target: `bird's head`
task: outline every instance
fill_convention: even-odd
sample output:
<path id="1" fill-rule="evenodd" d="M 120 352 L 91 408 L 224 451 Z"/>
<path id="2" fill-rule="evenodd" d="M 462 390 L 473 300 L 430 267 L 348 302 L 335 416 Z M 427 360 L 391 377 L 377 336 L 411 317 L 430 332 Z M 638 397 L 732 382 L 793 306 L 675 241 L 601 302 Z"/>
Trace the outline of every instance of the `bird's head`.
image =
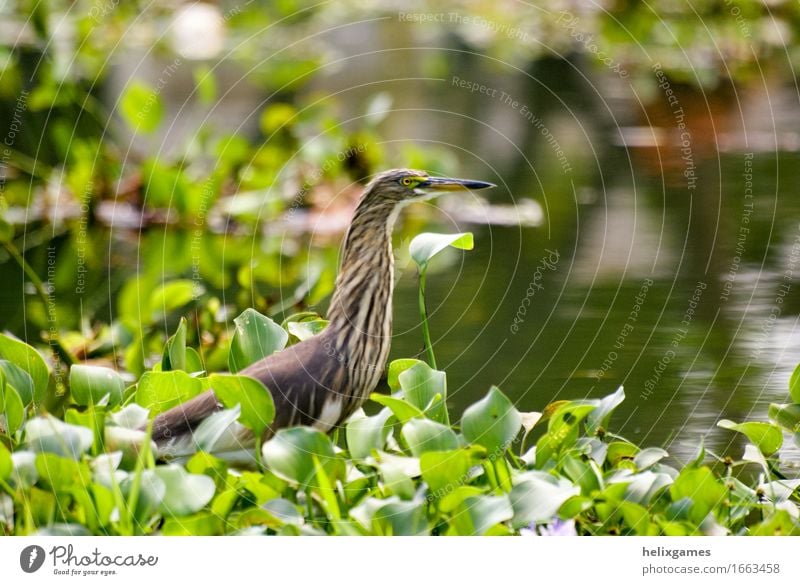
<path id="1" fill-rule="evenodd" d="M 364 198 L 375 204 L 396 204 L 430 198 L 444 192 L 478 190 L 496 186 L 487 182 L 452 178 L 434 177 L 429 176 L 427 172 L 410 169 L 394 169 L 380 174 L 374 178 L 366 188 Z"/>

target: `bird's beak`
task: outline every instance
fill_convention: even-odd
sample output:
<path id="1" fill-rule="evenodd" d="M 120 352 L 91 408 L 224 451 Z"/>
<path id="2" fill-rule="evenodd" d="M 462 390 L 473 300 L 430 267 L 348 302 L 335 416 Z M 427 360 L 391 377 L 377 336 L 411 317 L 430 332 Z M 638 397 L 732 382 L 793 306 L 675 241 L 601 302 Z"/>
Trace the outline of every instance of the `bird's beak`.
<path id="1" fill-rule="evenodd" d="M 497 186 L 489 182 L 451 178 L 430 177 L 418 184 L 416 188 L 431 192 L 456 191 L 476 190 L 494 187 Z"/>

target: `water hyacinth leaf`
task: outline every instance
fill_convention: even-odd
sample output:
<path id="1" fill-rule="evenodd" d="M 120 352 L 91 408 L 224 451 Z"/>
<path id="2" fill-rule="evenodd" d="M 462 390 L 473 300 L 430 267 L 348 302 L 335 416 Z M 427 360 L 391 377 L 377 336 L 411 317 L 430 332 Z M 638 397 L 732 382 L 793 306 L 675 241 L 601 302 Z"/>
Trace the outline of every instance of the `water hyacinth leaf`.
<path id="1" fill-rule="evenodd" d="M 0 480 L 7 481 L 11 476 L 13 469 L 13 461 L 10 452 L 4 444 L 0 442 Z"/>
<path id="2" fill-rule="evenodd" d="M 400 384 L 399 377 L 402 373 L 418 364 L 424 364 L 426 363 L 416 359 L 398 359 L 393 361 L 388 365 L 387 380 L 387 384 L 394 393 L 400 390 Z"/>
<path id="3" fill-rule="evenodd" d="M 624 401 L 625 397 L 624 391 L 621 385 L 615 392 L 605 397 L 598 401 L 596 408 L 589 413 L 586 419 L 586 423 L 587 433 L 592 435 L 596 434 L 599 429 L 604 426 L 617 407 Z"/>
<path id="4" fill-rule="evenodd" d="M 90 429 L 65 423 L 51 415 L 48 414 L 31 419 L 25 426 L 25 437 L 28 448 L 35 452 L 47 452 L 66 457 L 77 459 L 92 446 L 94 439 L 94 432 Z"/>
<path id="5" fill-rule="evenodd" d="M 522 425 L 522 418 L 520 414 L 511 402 L 498 388 L 493 386 L 484 398 L 467 408 L 461 420 L 461 427 L 463 435 L 470 443 L 483 445 L 490 453 L 499 453 L 507 449 L 519 432 Z"/>
<path id="6" fill-rule="evenodd" d="M 644 470 L 649 468 L 668 456 L 668 452 L 663 449 L 655 447 L 647 448 L 640 451 L 634 456 L 633 462 L 638 470 Z"/>
<path id="7" fill-rule="evenodd" d="M 717 479 L 709 467 L 685 467 L 669 488 L 674 503 L 686 498 L 692 502 L 689 514 L 693 522 L 699 523 L 718 505 L 724 500 L 728 492 L 727 488 Z"/>
<path id="8" fill-rule="evenodd" d="M 97 404 L 107 397 L 109 406 L 115 406 L 121 402 L 125 388 L 125 382 L 117 372 L 109 368 L 76 364 L 70 368 L 69 377 L 70 392 L 73 399 L 78 405 L 87 406 Z"/>
<path id="9" fill-rule="evenodd" d="M 52 492 L 69 492 L 75 485 L 82 487 L 90 483 L 90 472 L 88 466 L 77 461 L 50 453 L 39 453 L 36 457 L 36 467 L 39 480 L 48 484 Z"/>
<path id="10" fill-rule="evenodd" d="M 390 409 L 399 422 L 403 424 L 413 418 L 424 418 L 425 414 L 415 406 L 400 398 L 394 396 L 390 396 L 374 393 L 369 396 L 371 400 Z"/>
<path id="11" fill-rule="evenodd" d="M 612 441 L 608 446 L 607 458 L 610 464 L 615 467 L 619 466 L 622 462 L 627 461 L 635 462 L 635 458 L 640 450 L 635 444 L 624 441 Z"/>
<path id="12" fill-rule="evenodd" d="M 0 334 L 0 357 L 12 363 L 29 374 L 33 383 L 33 402 L 38 403 L 45 397 L 49 380 L 49 370 L 43 358 L 34 348 L 19 340 L 4 334 Z M 16 388 L 18 392 L 24 392 L 25 388 Z"/>
<path id="13" fill-rule="evenodd" d="M 198 379 L 191 377 L 183 371 L 178 370 L 169 372 L 146 372 L 140 379 L 135 396 L 136 404 L 149 409 L 151 416 L 159 414 L 200 394 L 203 390 L 202 382 Z"/>
<path id="14" fill-rule="evenodd" d="M 193 440 L 198 450 L 210 453 L 220 453 L 230 448 L 231 438 L 235 446 L 239 441 L 232 431 L 240 417 L 240 407 L 238 403 L 233 409 L 226 409 L 213 413 L 200 423 L 193 433 Z"/>
<path id="15" fill-rule="evenodd" d="M 161 366 L 162 371 L 181 370 L 187 371 L 186 340 L 187 327 L 188 327 L 186 319 L 182 316 L 176 333 L 167 340 L 162 357 Z"/>
<path id="16" fill-rule="evenodd" d="M 800 405 L 800 365 L 799 363 L 793 372 L 790 378 L 789 386 L 789 390 L 790 396 L 793 402 Z"/>
<path id="17" fill-rule="evenodd" d="M 536 463 L 540 468 L 549 460 L 562 452 L 566 448 L 572 447 L 578 440 L 581 423 L 590 412 L 596 408 L 594 404 L 578 402 L 563 402 L 553 411 L 545 409 L 545 417 L 549 411 L 548 432 L 541 437 L 537 443 L 536 449 Z"/>
<path id="18" fill-rule="evenodd" d="M 792 433 L 800 432 L 800 404 L 773 404 L 769 405 L 769 418 L 775 423 Z"/>
<path id="19" fill-rule="evenodd" d="M 292 321 L 287 324 L 287 328 L 289 333 L 300 341 L 304 341 L 313 337 L 325 330 L 329 322 L 323 319 L 314 319 L 316 320 L 304 321 Z"/>
<path id="20" fill-rule="evenodd" d="M 563 478 L 557 478 L 545 472 L 532 471 L 521 474 L 519 483 L 514 486 L 509 494 L 509 498 L 514 512 L 512 524 L 516 529 L 533 523 L 549 522 L 557 515 L 562 505 L 569 499 L 580 494 L 580 488 Z"/>
<path id="21" fill-rule="evenodd" d="M 263 358 L 283 349 L 288 341 L 288 332 L 271 319 L 252 309 L 248 309 L 234 319 L 235 330 L 230 349 L 229 358 L 229 368 L 234 373 Z"/>
<path id="22" fill-rule="evenodd" d="M 156 89 L 145 83 L 138 81 L 133 81 L 124 91 L 120 100 L 120 114 L 132 131 L 150 133 L 158 128 L 164 113 L 163 101 Z"/>
<path id="23" fill-rule="evenodd" d="M 107 450 L 112 452 L 117 451 L 121 453 L 122 457 L 122 466 L 128 469 L 132 469 L 135 465 L 144 444 L 145 446 L 146 432 L 142 430 L 134 429 L 118 426 L 106 425 L 104 431 L 104 443 Z M 152 453 L 156 452 L 157 448 L 155 443 L 151 441 L 150 448 Z"/>
<path id="24" fill-rule="evenodd" d="M 216 536 L 224 533 L 223 522 L 222 518 L 210 512 L 203 512 L 189 516 L 175 517 L 167 518 L 161 531 L 164 536 Z"/>
<path id="25" fill-rule="evenodd" d="M 239 421 L 257 435 L 261 435 L 274 420 L 275 408 L 271 394 L 261 382 L 247 376 L 240 376 L 224 374 L 212 374 L 209 378 L 209 382 L 219 400 L 228 408 L 232 408 L 239 404 L 241 409 Z"/>
<path id="26" fill-rule="evenodd" d="M 215 492 L 215 483 L 209 476 L 188 474 L 182 466 L 172 464 L 157 466 L 154 470 L 155 475 L 164 483 L 165 492 L 160 504 L 160 509 L 164 514 L 174 516 L 186 516 L 199 511 L 210 502 Z"/>
<path id="27" fill-rule="evenodd" d="M 335 456 L 332 443 L 326 435 L 314 429 L 306 427 L 296 427 L 279 430 L 274 437 L 265 443 L 262 449 L 263 458 L 269 469 L 282 478 L 304 486 L 317 486 L 315 459 L 319 462 L 329 479 L 333 480 L 342 478 L 344 474 L 344 462 Z"/>
<path id="28" fill-rule="evenodd" d="M 449 234 L 423 233 L 416 236 L 411 242 L 409 246 L 410 255 L 420 269 L 424 269 L 432 258 L 443 250 L 449 247 L 464 250 L 470 250 L 474 248 L 473 233 L 465 233 Z"/>
<path id="29" fill-rule="evenodd" d="M 398 377 L 399 383 L 406 401 L 425 413 L 427 417 L 437 422 L 448 424 L 449 423 L 446 405 L 447 392 L 446 385 L 446 376 L 444 372 L 433 369 L 423 361 L 402 372 Z"/>
<path id="30" fill-rule="evenodd" d="M 421 474 L 419 459 L 398 456 L 381 453 L 377 464 L 384 488 L 390 493 L 395 494 L 403 499 L 412 499 L 415 493 L 415 483 L 413 479 Z"/>
<path id="31" fill-rule="evenodd" d="M 375 511 L 372 517 L 372 526 L 376 535 L 392 536 L 422 536 L 427 535 L 429 531 L 424 502 L 406 501 L 392 501 L 382 506 Z"/>
<path id="32" fill-rule="evenodd" d="M 375 450 L 382 450 L 392 426 L 387 424 L 393 413 L 389 408 L 384 408 L 377 415 L 367 417 L 362 411 L 350 418 L 346 425 L 346 436 L 347 446 L 351 456 L 356 459 L 362 459 L 367 457 Z"/>
<path id="33" fill-rule="evenodd" d="M 38 473 L 36 467 L 36 453 L 29 451 L 17 451 L 11 454 L 13 469 L 11 477 L 11 485 L 15 487 L 29 488 L 35 484 L 38 479 Z"/>
<path id="34" fill-rule="evenodd" d="M 284 524 L 301 525 L 303 522 L 303 517 L 296 505 L 288 500 L 281 498 L 273 498 L 263 504 L 262 508 Z"/>
<path id="35" fill-rule="evenodd" d="M 151 315 L 151 321 L 156 322 L 161 321 L 173 312 L 187 305 L 196 299 L 198 293 L 202 292 L 194 281 L 184 279 L 170 281 L 160 286 L 150 295 L 149 302 L 149 307 Z"/>
<path id="36" fill-rule="evenodd" d="M 760 422 L 752 422 L 736 423 L 726 419 L 718 421 L 717 426 L 744 434 L 766 457 L 771 456 L 779 450 L 783 443 L 783 435 L 780 427 L 770 423 Z"/>
<path id="37" fill-rule="evenodd" d="M 166 486 L 154 470 L 149 469 L 142 472 L 138 482 L 138 488 L 135 505 L 131 511 L 132 518 L 140 525 L 148 524 L 158 511 L 166 493 Z M 120 482 L 119 487 L 121 492 L 126 499 L 126 503 L 129 507 L 133 506 L 132 496 L 137 480 L 135 474 L 131 474 Z"/>
<path id="38" fill-rule="evenodd" d="M 5 375 L 6 383 L 14 388 L 17 392 L 24 406 L 31 404 L 34 399 L 34 387 L 33 380 L 28 372 L 8 360 L 0 360 L 0 375 Z"/>
<path id="39" fill-rule="evenodd" d="M 483 535 L 497 524 L 510 520 L 515 514 L 508 496 L 504 494 L 499 496 L 480 495 L 468 497 L 464 499 L 459 511 L 454 517 L 453 522 L 458 535 Z"/>
<path id="40" fill-rule="evenodd" d="M 454 431 L 450 427 L 428 419 L 414 418 L 404 424 L 402 430 L 402 436 L 414 456 L 419 458 L 424 452 L 437 451 L 446 451 L 458 449 L 459 444 L 458 439 Z"/>
<path id="41" fill-rule="evenodd" d="M 6 381 L 4 373 L 0 370 L 0 430 L 10 435 L 15 434 L 23 424 L 25 413 L 23 402 L 15 388 Z"/>
<path id="42" fill-rule="evenodd" d="M 463 448 L 450 451 L 432 451 L 423 453 L 420 459 L 420 466 L 422 477 L 429 487 L 430 495 L 435 498 L 442 498 L 458 487 L 468 482 L 471 478 L 470 471 L 480 460 L 480 456 L 484 451 L 473 448 Z"/>
<path id="43" fill-rule="evenodd" d="M 118 426 L 131 429 L 137 429 L 146 424 L 149 418 L 149 410 L 135 403 L 131 403 L 116 412 L 112 413 L 110 416 L 111 421 Z"/>

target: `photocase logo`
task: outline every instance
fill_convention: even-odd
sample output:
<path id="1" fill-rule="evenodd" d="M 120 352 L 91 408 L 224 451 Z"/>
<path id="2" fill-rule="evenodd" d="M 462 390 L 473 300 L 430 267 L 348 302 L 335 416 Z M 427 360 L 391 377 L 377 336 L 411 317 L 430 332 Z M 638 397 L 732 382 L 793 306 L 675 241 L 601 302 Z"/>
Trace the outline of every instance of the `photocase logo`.
<path id="1" fill-rule="evenodd" d="M 20 555 L 20 565 L 22 570 L 27 573 L 33 573 L 41 568 L 45 560 L 45 551 L 41 546 L 35 545 L 30 545 L 23 549 Z"/>

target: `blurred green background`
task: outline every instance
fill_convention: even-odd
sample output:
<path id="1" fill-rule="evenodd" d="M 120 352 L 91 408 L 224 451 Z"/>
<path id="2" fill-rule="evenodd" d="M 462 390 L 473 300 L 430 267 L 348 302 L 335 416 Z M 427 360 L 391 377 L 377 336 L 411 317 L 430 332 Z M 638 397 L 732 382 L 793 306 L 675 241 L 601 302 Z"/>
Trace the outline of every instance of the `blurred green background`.
<path id="1" fill-rule="evenodd" d="M 800 109 L 797 79 L 800 6 L 796 2 L 713 0 L 698 2 L 483 2 L 145 2 L 33 0 L 0 2 L 0 228 L 0 326 L 32 344 L 58 349 L 50 358 L 110 363 L 134 377 L 153 361 L 181 315 L 191 316 L 194 344 L 209 364 L 224 364 L 232 317 L 249 305 L 277 319 L 301 310 L 324 311 L 336 273 L 338 247 L 361 187 L 375 171 L 407 166 L 498 183 L 494 192 L 409 207 L 396 234 L 398 272 L 392 357 L 416 357 L 422 346 L 416 303 L 416 276 L 407 256 L 407 240 L 420 231 L 473 231 L 476 250 L 452 254 L 432 267 L 428 280 L 429 311 L 439 366 L 448 372 L 450 400 L 457 413 L 496 383 L 524 410 L 540 410 L 552 400 L 606 395 L 624 383 L 628 397 L 614 427 L 639 444 L 662 445 L 681 458 L 704 439 L 721 453 L 731 448 L 715 421 L 765 418 L 768 402 L 783 401 L 788 376 L 800 358 L 798 324 L 800 272 Z M 38 291 L 13 256 L 17 250 L 42 282 Z"/>

